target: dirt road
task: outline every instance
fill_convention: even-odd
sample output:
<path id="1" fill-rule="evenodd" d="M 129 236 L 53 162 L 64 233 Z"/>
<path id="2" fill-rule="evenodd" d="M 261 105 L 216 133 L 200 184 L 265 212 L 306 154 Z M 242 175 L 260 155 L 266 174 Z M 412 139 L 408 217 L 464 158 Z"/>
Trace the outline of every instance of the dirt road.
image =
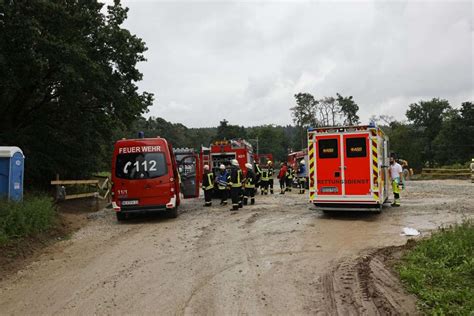
<path id="1" fill-rule="evenodd" d="M 306 201 L 307 197 L 295 193 L 262 197 L 258 196 L 257 205 L 245 208 L 233 216 L 226 208 L 216 206 L 204 209 L 200 200 L 186 201 L 181 209 L 182 213 L 178 219 L 141 218 L 122 224 L 116 223 L 113 212 L 108 210 L 96 213 L 92 221 L 68 240 L 60 242 L 49 248 L 38 261 L 0 283 L 0 314 L 218 314 L 347 314 L 414 313 L 414 299 L 402 292 L 398 282 L 382 263 L 380 254 L 372 249 L 406 243 L 407 237 L 399 235 L 404 226 L 416 227 L 425 234 L 440 225 L 474 217 L 474 185 L 466 181 L 411 181 L 402 197 L 403 206 L 396 209 L 388 207 L 380 214 L 349 214 L 329 216 L 314 210 Z"/>

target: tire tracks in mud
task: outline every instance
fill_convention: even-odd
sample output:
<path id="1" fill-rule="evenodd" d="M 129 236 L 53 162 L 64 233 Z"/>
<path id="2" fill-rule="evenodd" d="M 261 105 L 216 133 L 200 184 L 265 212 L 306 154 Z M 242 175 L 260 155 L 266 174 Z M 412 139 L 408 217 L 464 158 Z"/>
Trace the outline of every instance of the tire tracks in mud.
<path id="1" fill-rule="evenodd" d="M 359 257 L 346 259 L 340 262 L 330 271 L 321 277 L 319 281 L 320 288 L 323 292 L 319 307 L 317 312 L 331 315 L 419 315 L 416 305 L 416 299 L 404 290 L 399 280 L 390 267 L 389 262 L 399 257 L 406 246 L 384 248 L 367 252 Z"/>

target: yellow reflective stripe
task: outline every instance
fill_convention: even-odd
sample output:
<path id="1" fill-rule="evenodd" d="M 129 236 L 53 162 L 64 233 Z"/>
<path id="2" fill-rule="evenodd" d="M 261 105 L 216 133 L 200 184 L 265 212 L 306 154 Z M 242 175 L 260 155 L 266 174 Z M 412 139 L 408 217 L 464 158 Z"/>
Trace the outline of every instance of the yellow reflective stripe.
<path id="1" fill-rule="evenodd" d="M 207 176 L 208 180 L 208 184 L 210 184 L 206 187 L 204 188 L 207 190 L 208 190 L 212 188 L 213 188 L 214 184 L 213 186 L 213 175 L 212 173 L 208 173 Z"/>
<path id="2" fill-rule="evenodd" d="M 232 183 L 232 187 L 242 187 L 241 178 L 242 172 L 239 168 L 239 170 L 237 170 L 237 183 L 233 184 L 235 183 Z"/>

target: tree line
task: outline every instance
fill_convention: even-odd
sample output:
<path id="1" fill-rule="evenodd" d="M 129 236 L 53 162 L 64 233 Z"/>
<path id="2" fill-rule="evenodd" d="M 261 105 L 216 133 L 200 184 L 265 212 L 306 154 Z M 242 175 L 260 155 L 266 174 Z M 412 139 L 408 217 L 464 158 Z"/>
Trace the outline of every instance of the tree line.
<path id="1" fill-rule="evenodd" d="M 390 138 L 391 151 L 399 158 L 407 160 L 411 166 L 418 170 L 424 167 L 430 167 L 456 164 L 465 165 L 474 157 L 474 109 L 472 101 L 467 101 L 453 108 L 446 99 L 434 98 L 430 100 L 424 100 L 410 104 L 403 120 L 397 120 L 393 117 L 385 115 L 374 116 L 370 118 L 370 122 L 377 123 Z M 355 102 L 352 96 L 344 97 L 337 93 L 335 97 L 324 97 L 317 99 L 309 93 L 303 92 L 294 95 L 296 105 L 290 108 L 293 120 L 298 130 L 301 146 L 305 144 L 306 128 L 311 127 L 317 127 L 351 125 L 356 125 L 360 123 L 358 113 L 359 107 Z"/>
<path id="2" fill-rule="evenodd" d="M 352 96 L 346 97 L 339 95 L 318 99 L 306 92 L 295 94 L 295 105 L 289 105 L 294 124 L 285 126 L 269 125 L 246 127 L 232 124 L 224 118 L 216 128 L 189 128 L 182 124 L 169 122 L 162 118 L 144 117 L 153 100 L 153 94 L 139 91 L 136 83 L 143 78 L 136 64 L 146 61 L 144 54 L 147 49 L 144 41 L 123 27 L 128 11 L 117 1 L 103 10 L 104 4 L 93 1 L 44 1 L 40 0 L 24 1 L 5 0 L 0 3 L 0 144 L 22 147 L 26 157 L 26 183 L 28 187 L 48 188 L 49 181 L 58 173 L 64 178 L 85 178 L 98 171 L 110 170 L 112 149 L 115 141 L 124 137 L 136 137 L 137 131 L 144 131 L 148 137 L 161 136 L 170 140 L 174 147 L 188 147 L 198 149 L 220 139 L 243 138 L 258 146 L 260 153 L 272 153 L 277 161 L 285 160 L 289 151 L 306 148 L 306 127 L 359 124 L 358 107 Z M 473 126 L 474 118 L 472 102 L 466 102 L 454 109 L 446 100 L 433 99 L 412 104 L 406 114 L 406 120 L 398 121 L 386 116 L 374 117 L 391 138 L 392 149 L 416 167 L 463 163 L 471 159 L 474 153 Z"/>

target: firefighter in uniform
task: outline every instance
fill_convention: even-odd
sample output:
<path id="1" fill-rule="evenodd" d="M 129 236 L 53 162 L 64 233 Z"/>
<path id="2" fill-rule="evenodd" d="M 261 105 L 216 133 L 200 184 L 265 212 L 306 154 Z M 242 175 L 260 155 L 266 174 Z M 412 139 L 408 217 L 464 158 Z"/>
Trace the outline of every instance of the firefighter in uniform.
<path id="1" fill-rule="evenodd" d="M 305 193 L 306 179 L 307 174 L 306 171 L 305 161 L 306 160 L 302 159 L 299 164 L 298 169 L 298 178 L 299 194 L 303 194 Z"/>
<path id="2" fill-rule="evenodd" d="M 404 186 L 403 171 L 401 165 L 396 162 L 394 156 L 390 156 L 390 165 L 389 170 L 393 193 L 394 195 L 394 202 L 390 205 L 394 207 L 399 207 L 400 205 L 400 186 Z"/>
<path id="3" fill-rule="evenodd" d="M 261 177 L 260 184 L 261 194 L 264 195 L 264 194 L 267 195 L 268 194 L 269 176 L 269 172 L 268 165 L 265 165 L 261 170 Z"/>
<path id="4" fill-rule="evenodd" d="M 268 161 L 267 166 L 268 164 L 269 175 L 268 184 L 270 193 L 273 194 L 274 192 L 273 188 L 274 184 L 274 178 L 273 180 L 274 172 L 273 165 L 272 161 Z"/>
<path id="5" fill-rule="evenodd" d="M 224 164 L 221 164 L 219 168 L 220 170 L 217 176 L 217 185 L 220 199 L 221 199 L 220 205 L 227 205 L 228 191 L 228 183 L 230 179 L 230 176 L 227 171 Z"/>
<path id="6" fill-rule="evenodd" d="M 214 174 L 209 170 L 209 166 L 208 165 L 204 165 L 204 171 L 202 183 L 202 187 L 204 191 L 205 202 L 204 206 L 208 207 L 211 206 L 212 202 L 212 194 L 214 187 Z"/>
<path id="7" fill-rule="evenodd" d="M 232 164 L 231 169 L 229 185 L 230 185 L 231 189 L 232 209 L 230 210 L 234 211 L 238 210 L 239 207 L 242 207 L 242 185 L 243 177 L 242 172 L 236 159 L 233 159 L 231 163 Z"/>
<path id="8" fill-rule="evenodd" d="M 256 182 L 256 188 L 257 190 L 260 185 L 261 187 L 261 181 L 262 171 L 258 162 L 256 161 L 254 161 L 255 168 Z"/>
<path id="9" fill-rule="evenodd" d="M 290 164 L 287 168 L 286 181 L 286 191 L 291 192 L 292 190 L 294 175 L 294 170 Z"/>
<path id="10" fill-rule="evenodd" d="M 276 177 L 279 179 L 280 187 L 280 194 L 284 194 L 286 189 L 285 187 L 287 180 L 287 175 L 288 171 L 286 161 L 285 163 L 281 163 L 281 165 L 278 176 Z"/>
<path id="11" fill-rule="evenodd" d="M 247 169 L 247 172 L 244 183 L 244 193 L 243 204 L 246 205 L 248 204 L 248 200 L 250 197 L 250 203 L 251 205 L 255 204 L 255 190 L 256 176 L 250 163 L 248 163 L 245 165 Z"/>

